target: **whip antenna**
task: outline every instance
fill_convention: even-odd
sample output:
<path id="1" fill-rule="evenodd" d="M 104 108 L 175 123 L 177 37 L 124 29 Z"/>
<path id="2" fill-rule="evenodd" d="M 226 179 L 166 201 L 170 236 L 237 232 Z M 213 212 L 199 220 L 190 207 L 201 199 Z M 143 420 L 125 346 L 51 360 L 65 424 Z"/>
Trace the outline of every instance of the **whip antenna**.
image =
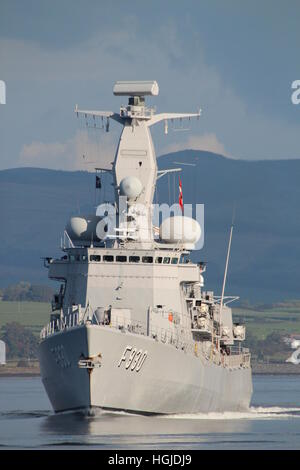
<path id="1" fill-rule="evenodd" d="M 221 298 L 220 305 L 220 325 L 221 323 L 221 318 L 223 305 L 225 288 L 226 284 L 228 267 L 230 254 L 231 248 L 232 236 L 233 232 L 234 224 L 236 209 L 236 205 L 235 203 L 233 210 L 231 226 L 230 231 L 226 260 L 225 267 L 224 276 L 223 281 Z"/>

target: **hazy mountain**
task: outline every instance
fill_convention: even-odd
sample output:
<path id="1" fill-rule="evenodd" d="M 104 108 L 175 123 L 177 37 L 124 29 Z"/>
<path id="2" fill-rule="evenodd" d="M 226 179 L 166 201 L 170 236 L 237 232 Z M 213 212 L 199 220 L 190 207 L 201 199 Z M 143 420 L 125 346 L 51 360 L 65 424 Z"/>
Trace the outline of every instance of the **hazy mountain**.
<path id="1" fill-rule="evenodd" d="M 206 286 L 220 292 L 224 268 L 228 238 L 233 208 L 236 203 L 236 217 L 229 271 L 227 292 L 254 301 L 269 301 L 299 297 L 300 223 L 298 207 L 300 200 L 300 160 L 270 161 L 244 161 L 228 159 L 208 152 L 187 150 L 160 157 L 158 166 L 162 169 L 182 166 L 181 177 L 184 203 L 205 203 L 205 243 L 203 249 L 193 254 L 194 259 L 207 261 Z M 60 239 L 69 215 L 93 212 L 100 195 L 95 193 L 95 175 L 87 172 L 68 172 L 29 168 L 0 171 L 0 214 L 1 218 L 0 245 L 0 287 L 23 280 L 38 283 L 47 282 L 47 272 L 42 266 L 41 257 L 58 254 Z M 178 174 L 164 177 L 159 180 L 158 190 L 159 202 L 178 201 Z M 102 198 L 108 199 L 112 190 L 110 178 L 102 178 Z"/>

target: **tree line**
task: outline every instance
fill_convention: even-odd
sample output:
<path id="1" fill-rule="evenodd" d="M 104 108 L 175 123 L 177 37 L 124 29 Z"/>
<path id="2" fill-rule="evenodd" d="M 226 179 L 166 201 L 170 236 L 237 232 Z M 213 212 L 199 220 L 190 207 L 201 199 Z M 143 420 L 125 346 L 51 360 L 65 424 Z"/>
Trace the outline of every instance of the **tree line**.
<path id="1" fill-rule="evenodd" d="M 0 339 L 4 341 L 6 345 L 6 350 L 7 358 L 10 359 L 22 358 L 29 359 L 36 359 L 38 352 L 38 346 L 39 342 L 37 337 L 27 328 L 17 322 L 6 323 L 1 329 L 0 334 Z"/>
<path id="2" fill-rule="evenodd" d="M 23 281 L 18 284 L 9 286 L 1 289 L 2 301 L 21 301 L 44 302 L 50 302 L 54 293 L 54 289 L 47 285 L 41 285 L 31 284 Z"/>

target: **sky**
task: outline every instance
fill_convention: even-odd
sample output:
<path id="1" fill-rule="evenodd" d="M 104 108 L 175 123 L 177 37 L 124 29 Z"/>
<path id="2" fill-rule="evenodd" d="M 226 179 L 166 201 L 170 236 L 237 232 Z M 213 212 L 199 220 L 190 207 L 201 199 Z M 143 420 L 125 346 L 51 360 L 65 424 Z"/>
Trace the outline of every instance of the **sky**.
<path id="1" fill-rule="evenodd" d="M 0 0 L 0 79 L 6 83 L 6 104 L 0 104 L 0 169 L 29 166 L 63 169 L 88 169 L 113 158 L 120 129 L 117 124 L 113 124 L 109 133 L 85 130 L 73 111 L 76 103 L 82 108 L 118 111 L 121 104 L 126 104 L 125 98 L 113 97 L 112 88 L 115 80 L 158 80 L 160 95 L 147 101 L 161 112 L 194 112 L 202 108 L 202 117 L 191 124 L 188 132 L 170 131 L 166 137 L 163 132 L 163 125 L 159 124 L 152 129 L 157 155 L 187 148 L 209 150 L 232 158 L 252 160 L 300 158 L 300 105 L 291 103 L 292 81 L 300 79 L 298 48 L 300 37 L 299 19 L 300 1 L 212 0 L 116 1 L 88 0 Z"/>

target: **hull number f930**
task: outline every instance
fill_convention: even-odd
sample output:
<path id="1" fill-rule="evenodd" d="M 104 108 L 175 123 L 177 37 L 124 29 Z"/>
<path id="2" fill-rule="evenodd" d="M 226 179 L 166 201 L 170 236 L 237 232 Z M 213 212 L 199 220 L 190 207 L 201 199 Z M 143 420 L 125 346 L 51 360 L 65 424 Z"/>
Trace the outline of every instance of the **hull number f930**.
<path id="1" fill-rule="evenodd" d="M 118 366 L 119 368 L 124 362 L 125 369 L 133 371 L 139 372 L 145 361 L 147 357 L 148 352 L 147 351 L 139 350 L 136 348 L 128 345 L 125 349 L 122 356 L 119 361 Z"/>

